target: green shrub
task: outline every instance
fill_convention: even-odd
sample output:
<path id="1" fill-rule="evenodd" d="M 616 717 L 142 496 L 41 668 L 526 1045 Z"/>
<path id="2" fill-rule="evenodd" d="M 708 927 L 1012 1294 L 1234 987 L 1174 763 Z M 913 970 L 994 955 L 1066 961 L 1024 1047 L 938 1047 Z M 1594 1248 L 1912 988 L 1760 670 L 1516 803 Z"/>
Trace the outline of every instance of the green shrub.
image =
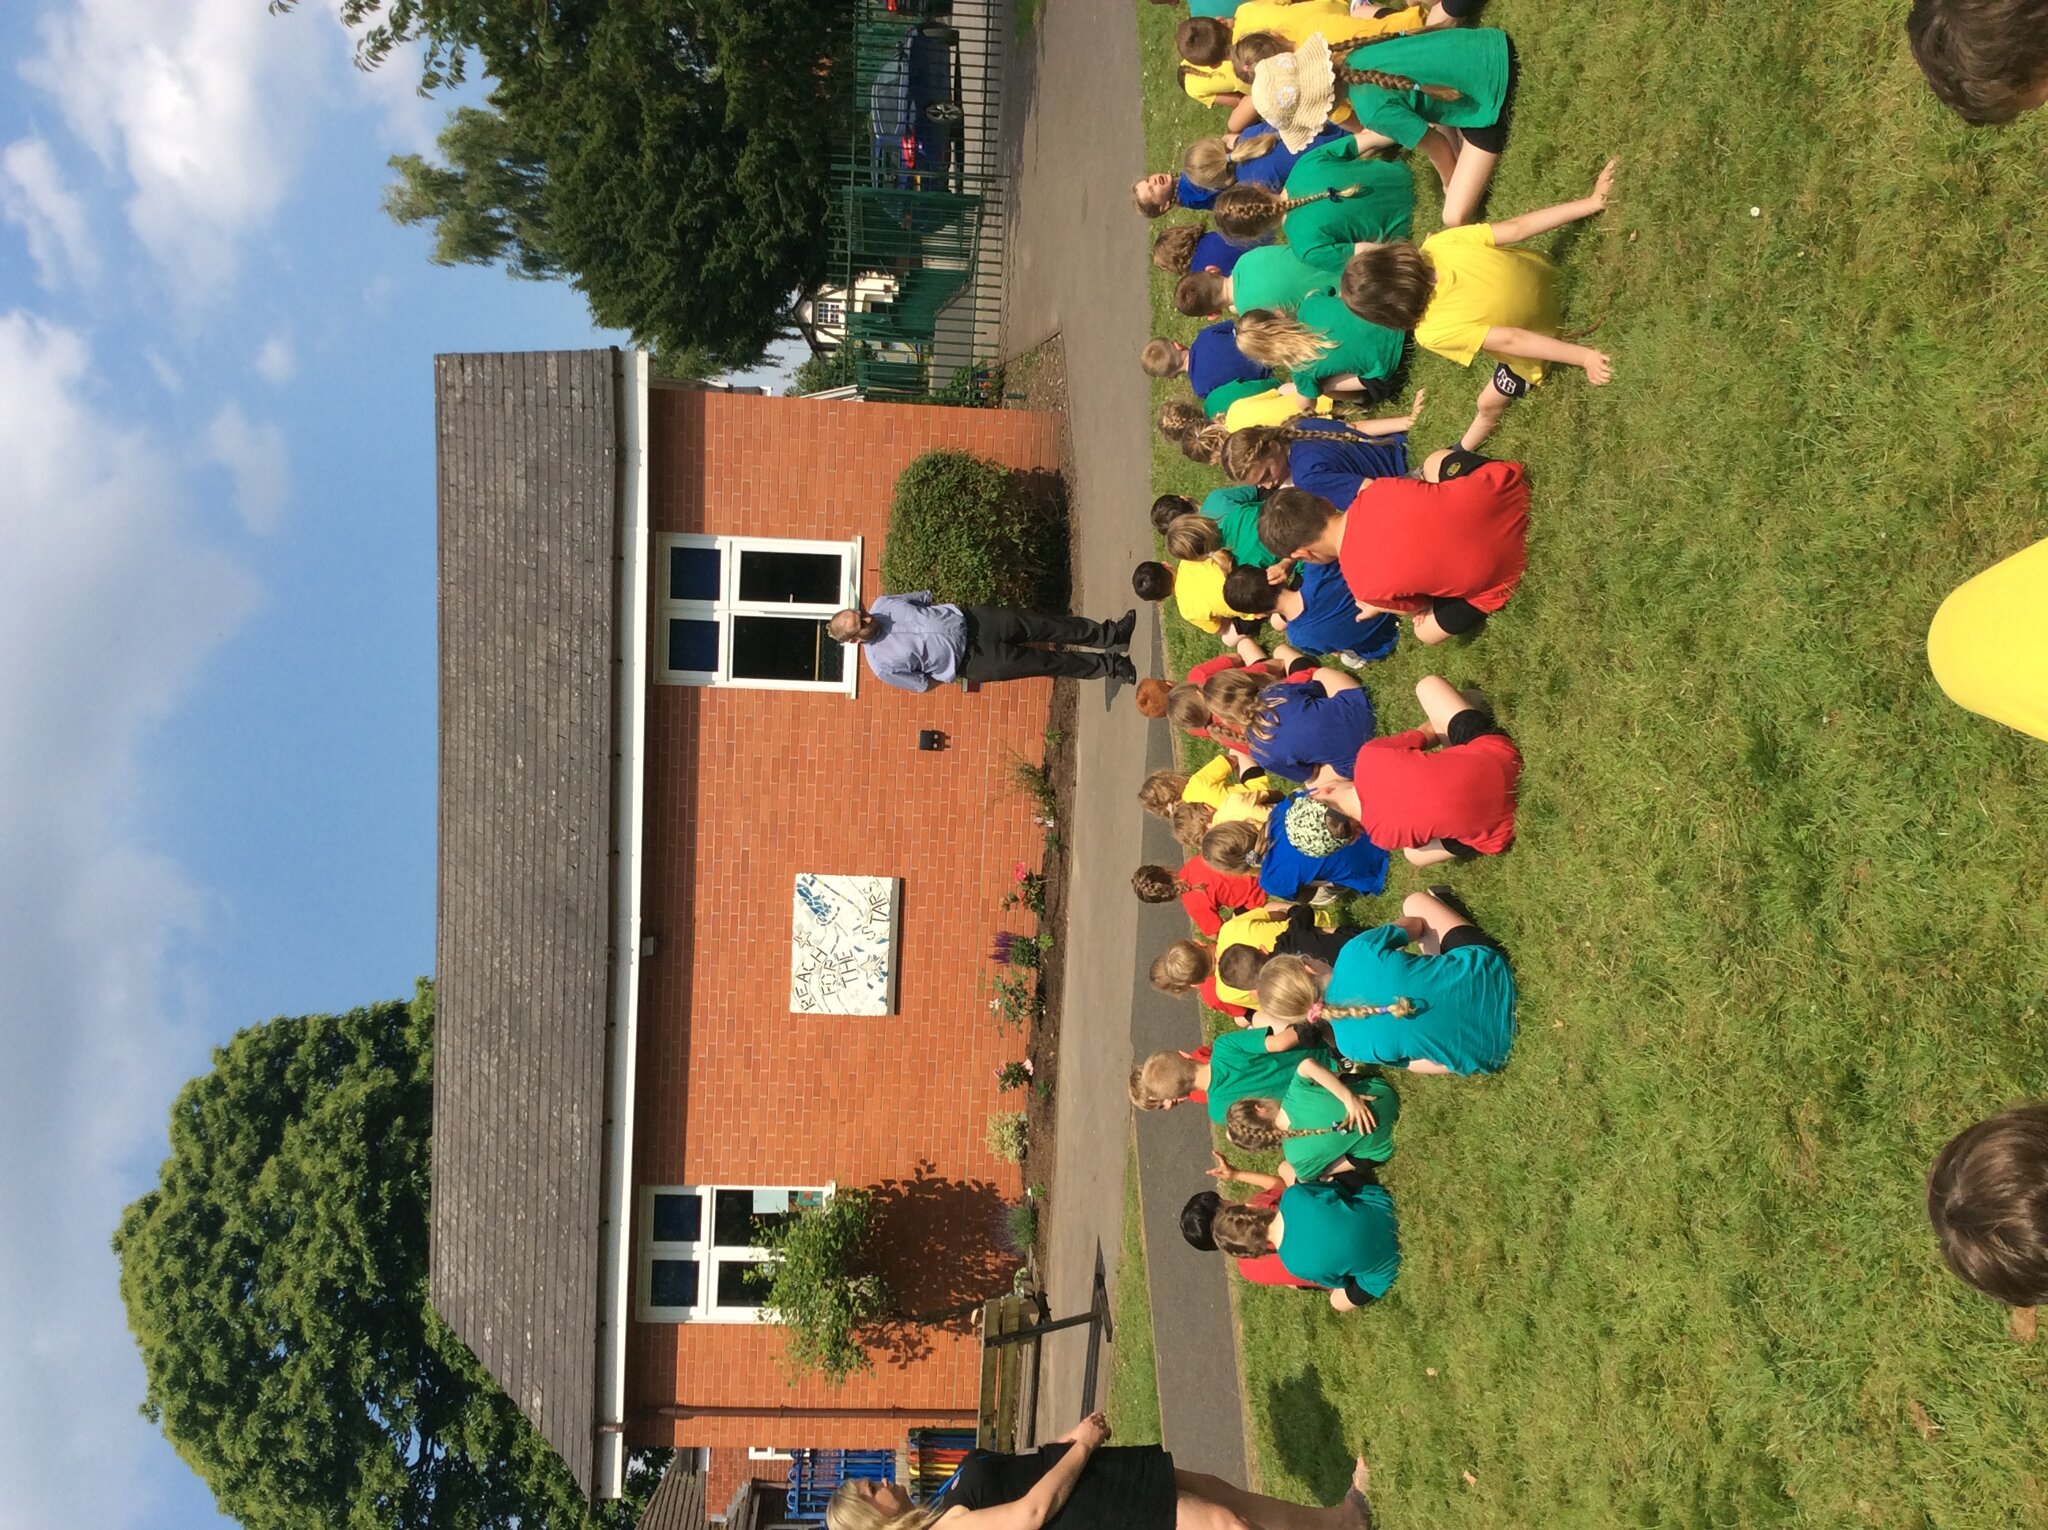
<path id="1" fill-rule="evenodd" d="M 1038 1222 L 1036 1205 L 1031 1199 L 1023 1199 L 1006 1207 L 1004 1234 L 1006 1245 L 1020 1257 L 1028 1257 L 1035 1246 Z"/>
<path id="2" fill-rule="evenodd" d="M 1028 1138 L 1028 1122 L 1023 1112 L 996 1112 L 987 1117 L 986 1144 L 992 1154 L 1008 1162 L 1021 1164 L 1025 1154 Z"/>
<path id="3" fill-rule="evenodd" d="M 787 1221 L 764 1229 L 764 1240 L 781 1258 L 768 1266 L 768 1281 L 763 1303 L 785 1328 L 789 1357 L 799 1370 L 815 1370 L 836 1384 L 872 1366 L 870 1358 L 855 1334 L 886 1316 L 889 1297 L 883 1278 L 861 1265 L 872 1209 L 871 1195 L 861 1190 L 840 1190 L 820 1205 L 804 1208 Z"/>
<path id="4" fill-rule="evenodd" d="M 1018 473 L 967 452 L 944 450 L 925 453 L 910 464 L 897 481 L 881 568 L 886 592 L 932 591 L 936 600 L 1063 611 L 1068 590 L 1065 496 L 1056 474 Z"/>

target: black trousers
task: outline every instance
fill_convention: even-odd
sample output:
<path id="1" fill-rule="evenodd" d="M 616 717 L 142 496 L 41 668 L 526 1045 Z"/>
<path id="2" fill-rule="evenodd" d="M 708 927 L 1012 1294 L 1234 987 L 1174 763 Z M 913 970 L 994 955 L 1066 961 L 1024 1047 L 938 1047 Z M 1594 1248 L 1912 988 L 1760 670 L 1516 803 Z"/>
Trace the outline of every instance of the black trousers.
<path id="1" fill-rule="evenodd" d="M 1082 617 L 1045 614 L 984 605 L 963 606 L 967 629 L 967 652 L 959 670 L 963 679 L 985 682 L 1044 676 L 1086 679 L 1107 677 L 1111 670 L 1110 656 L 1102 652 L 1072 652 L 1028 646 L 1032 644 L 1066 644 L 1084 648 L 1105 649 L 1115 640 L 1110 624 Z"/>

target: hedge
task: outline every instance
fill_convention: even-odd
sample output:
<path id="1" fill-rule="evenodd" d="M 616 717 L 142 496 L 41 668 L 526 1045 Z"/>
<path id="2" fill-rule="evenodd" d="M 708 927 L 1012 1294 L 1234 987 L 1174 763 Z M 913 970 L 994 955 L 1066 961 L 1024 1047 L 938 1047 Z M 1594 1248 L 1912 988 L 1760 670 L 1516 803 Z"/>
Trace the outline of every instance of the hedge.
<path id="1" fill-rule="evenodd" d="M 937 600 L 1064 611 L 1069 591 L 1066 507 L 1063 485 L 1056 474 L 1018 472 L 965 451 L 941 450 L 924 453 L 906 468 L 897 481 L 881 568 L 887 593 L 931 590 Z"/>

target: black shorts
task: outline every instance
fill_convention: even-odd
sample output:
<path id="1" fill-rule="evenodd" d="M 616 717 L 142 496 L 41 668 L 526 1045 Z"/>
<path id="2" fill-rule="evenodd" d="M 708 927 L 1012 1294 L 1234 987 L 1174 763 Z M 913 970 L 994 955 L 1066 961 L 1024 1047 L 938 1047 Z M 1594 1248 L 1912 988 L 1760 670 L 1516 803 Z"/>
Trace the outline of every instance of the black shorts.
<path id="1" fill-rule="evenodd" d="M 1482 127 L 1463 127 L 1458 129 L 1466 143 L 1487 153 L 1498 155 L 1504 151 L 1508 138 L 1519 72 L 1517 53 L 1510 37 L 1507 41 L 1507 80 L 1500 112 L 1494 122 Z"/>
<path id="2" fill-rule="evenodd" d="M 1484 627 L 1488 614 L 1462 598 L 1453 597 L 1434 600 L 1432 613 L 1438 625 L 1448 634 L 1460 636 L 1476 633 Z"/>
<path id="3" fill-rule="evenodd" d="M 1466 707 L 1451 718 L 1447 726 L 1445 737 L 1447 744 L 1454 746 L 1468 743 L 1478 738 L 1490 735 L 1508 736 L 1489 714 L 1476 707 Z"/>
<path id="4" fill-rule="evenodd" d="M 1505 362 L 1498 362 L 1491 377 L 1491 385 L 1494 391 L 1511 400 L 1522 397 L 1529 392 L 1533 384 Z"/>
<path id="5" fill-rule="evenodd" d="M 1466 924 L 1452 929 L 1442 937 L 1439 948 L 1441 953 L 1447 953 L 1468 946 L 1483 946 L 1499 949 L 1498 943 L 1476 925 Z"/>
<path id="6" fill-rule="evenodd" d="M 1466 475 L 1493 461 L 1497 460 L 1476 452 L 1469 451 L 1458 445 L 1448 449 L 1438 469 L 1438 481 L 1445 481 Z"/>
<path id="7" fill-rule="evenodd" d="M 1286 673 L 1290 680 L 1293 676 L 1306 672 L 1312 672 L 1321 666 L 1316 657 L 1309 655 L 1300 655 L 1288 664 Z"/>

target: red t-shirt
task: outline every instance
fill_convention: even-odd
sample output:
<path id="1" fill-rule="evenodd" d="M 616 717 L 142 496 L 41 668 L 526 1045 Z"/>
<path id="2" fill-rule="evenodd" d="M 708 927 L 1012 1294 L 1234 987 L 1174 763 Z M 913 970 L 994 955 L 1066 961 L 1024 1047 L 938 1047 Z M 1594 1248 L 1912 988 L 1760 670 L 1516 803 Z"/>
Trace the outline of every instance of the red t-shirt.
<path id="1" fill-rule="evenodd" d="M 1459 745 L 1430 748 L 1430 735 L 1419 729 L 1369 740 L 1359 751 L 1353 773 L 1365 833 L 1381 848 L 1391 851 L 1421 846 L 1437 838 L 1453 838 L 1485 854 L 1500 853 L 1513 842 L 1515 795 L 1523 758 L 1509 738 L 1492 733 Z"/>
<path id="2" fill-rule="evenodd" d="M 1529 492 L 1522 463 L 1495 461 L 1466 475 L 1434 484 L 1407 478 L 1368 479 L 1349 507 L 1339 554 L 1340 569 L 1354 597 L 1380 607 L 1415 614 L 1426 612 L 1434 599 L 1462 598 L 1483 612 L 1497 611 L 1505 604 L 1525 570 Z"/>
<path id="3" fill-rule="evenodd" d="M 1262 906 L 1268 897 L 1255 874 L 1232 875 L 1217 870 L 1197 855 L 1189 858 L 1179 870 L 1178 877 L 1190 887 L 1179 900 L 1201 933 L 1213 937 L 1219 933 L 1226 909 L 1239 913 Z"/>
<path id="4" fill-rule="evenodd" d="M 1325 1289 L 1288 1271 L 1282 1263 L 1279 1254 L 1275 1251 L 1256 1258 L 1241 1258 L 1236 1261 L 1241 1276 L 1252 1283 Z M 1284 1187 L 1274 1187 L 1253 1196 L 1246 1204 L 1262 1209 L 1277 1206 Z"/>

